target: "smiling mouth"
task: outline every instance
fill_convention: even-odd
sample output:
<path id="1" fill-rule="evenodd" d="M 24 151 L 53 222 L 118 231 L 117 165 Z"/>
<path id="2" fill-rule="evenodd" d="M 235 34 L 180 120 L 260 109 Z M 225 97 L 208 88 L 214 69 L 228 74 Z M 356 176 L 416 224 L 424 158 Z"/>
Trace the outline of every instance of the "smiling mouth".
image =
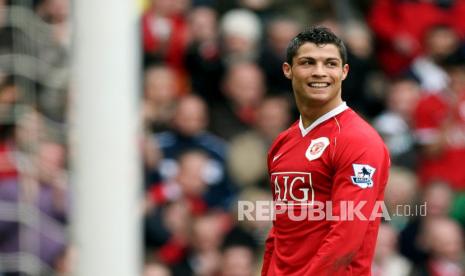
<path id="1" fill-rule="evenodd" d="M 307 84 L 309 85 L 307 86 L 314 88 L 324 88 L 329 87 L 330 84 L 326 82 L 312 82 Z"/>

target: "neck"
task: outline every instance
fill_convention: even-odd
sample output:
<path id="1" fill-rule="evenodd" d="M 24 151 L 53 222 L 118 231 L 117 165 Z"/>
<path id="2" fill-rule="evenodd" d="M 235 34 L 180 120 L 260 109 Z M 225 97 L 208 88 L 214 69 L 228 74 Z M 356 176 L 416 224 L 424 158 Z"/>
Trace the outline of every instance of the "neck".
<path id="1" fill-rule="evenodd" d="M 339 106 L 339 105 L 343 103 L 342 99 L 338 97 L 338 99 L 331 102 L 325 105 L 320 106 L 314 105 L 305 104 L 298 107 L 302 120 L 302 121 L 304 128 L 308 127 L 319 118 L 328 112 Z"/>

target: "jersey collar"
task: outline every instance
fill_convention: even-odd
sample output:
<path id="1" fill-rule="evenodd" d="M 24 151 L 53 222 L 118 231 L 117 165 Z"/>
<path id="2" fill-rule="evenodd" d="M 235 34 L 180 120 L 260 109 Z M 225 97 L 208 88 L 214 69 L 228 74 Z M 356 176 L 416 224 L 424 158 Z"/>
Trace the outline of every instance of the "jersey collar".
<path id="1" fill-rule="evenodd" d="M 325 121 L 341 113 L 347 109 L 348 109 L 346 102 L 342 102 L 340 105 L 323 115 L 316 120 L 309 126 L 306 128 L 304 128 L 302 120 L 302 118 L 300 115 L 299 122 L 299 126 L 302 136 L 306 136 L 311 130 Z"/>

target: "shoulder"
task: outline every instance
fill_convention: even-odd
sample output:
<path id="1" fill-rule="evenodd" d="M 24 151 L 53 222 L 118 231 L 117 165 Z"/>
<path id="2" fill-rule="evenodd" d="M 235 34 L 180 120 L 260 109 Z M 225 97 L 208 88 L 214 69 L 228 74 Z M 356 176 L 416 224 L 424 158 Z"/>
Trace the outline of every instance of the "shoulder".
<path id="1" fill-rule="evenodd" d="M 197 136 L 197 139 L 202 140 L 206 143 L 216 145 L 220 147 L 226 148 L 227 146 L 227 142 L 222 138 L 212 133 L 206 131 Z"/>
<path id="2" fill-rule="evenodd" d="M 372 145 L 385 145 L 382 139 L 376 130 L 366 121 L 362 118 L 353 110 L 349 109 L 340 116 L 335 117 L 339 128 L 339 132 L 337 133 L 335 138 L 339 140 L 338 142 L 341 143 L 356 144 L 362 147 L 367 144 Z"/>
<path id="3" fill-rule="evenodd" d="M 359 173 L 364 174 L 363 170 L 366 168 L 374 169 L 380 172 L 376 174 L 382 177 L 382 182 L 385 183 L 388 173 L 390 165 L 390 158 L 388 149 L 381 138 L 373 127 L 353 111 L 349 109 L 347 113 L 340 117 L 340 133 L 334 137 L 334 145 L 331 162 L 337 172 L 344 174 L 347 173 Z"/>
<path id="4" fill-rule="evenodd" d="M 384 163 L 389 164 L 389 152 L 383 140 L 373 127 L 352 110 L 349 110 L 339 117 L 334 119 L 339 120 L 339 132 L 334 137 L 334 142 L 333 161 L 337 164 L 344 164 L 357 161 L 356 160 L 367 162 Z"/>
<path id="5" fill-rule="evenodd" d="M 205 132 L 203 133 L 197 137 L 198 143 L 205 147 L 206 148 L 211 150 L 219 155 L 224 157 L 228 149 L 228 145 L 226 141 L 220 137 L 213 134 L 209 132 Z"/>
<path id="6" fill-rule="evenodd" d="M 153 136 L 154 138 L 157 142 L 160 148 L 165 148 L 173 146 L 176 143 L 177 137 L 172 131 L 162 131 L 164 132 L 156 133 Z"/>

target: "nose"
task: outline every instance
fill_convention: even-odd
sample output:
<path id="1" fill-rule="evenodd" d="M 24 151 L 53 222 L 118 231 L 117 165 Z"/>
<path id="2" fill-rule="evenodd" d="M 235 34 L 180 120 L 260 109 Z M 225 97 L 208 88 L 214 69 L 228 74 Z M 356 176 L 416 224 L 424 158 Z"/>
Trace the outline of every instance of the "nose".
<path id="1" fill-rule="evenodd" d="M 315 77 L 324 77 L 326 76 L 326 72 L 324 66 L 324 64 L 320 62 L 319 62 L 315 64 L 314 69 L 312 72 L 312 76 Z"/>

